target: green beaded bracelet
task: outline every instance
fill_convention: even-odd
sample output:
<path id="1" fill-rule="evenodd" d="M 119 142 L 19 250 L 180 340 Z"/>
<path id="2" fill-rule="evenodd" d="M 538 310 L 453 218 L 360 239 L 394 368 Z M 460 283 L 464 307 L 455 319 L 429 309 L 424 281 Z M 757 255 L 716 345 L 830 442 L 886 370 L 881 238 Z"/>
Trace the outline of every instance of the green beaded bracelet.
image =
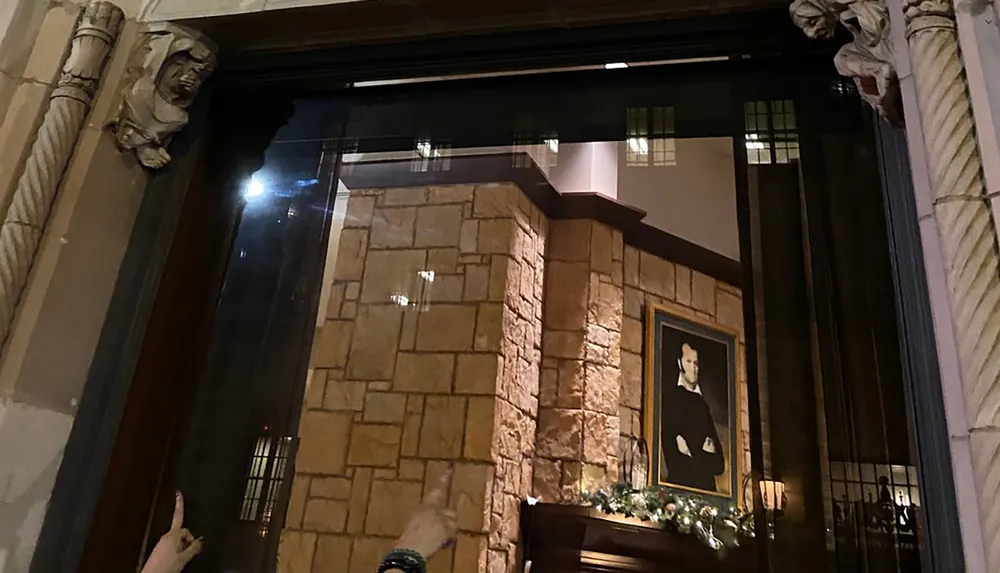
<path id="1" fill-rule="evenodd" d="M 409 549 L 393 549 L 384 556 L 376 573 L 384 573 L 389 570 L 395 569 L 407 573 L 426 573 L 426 562 L 423 556 L 419 552 Z"/>

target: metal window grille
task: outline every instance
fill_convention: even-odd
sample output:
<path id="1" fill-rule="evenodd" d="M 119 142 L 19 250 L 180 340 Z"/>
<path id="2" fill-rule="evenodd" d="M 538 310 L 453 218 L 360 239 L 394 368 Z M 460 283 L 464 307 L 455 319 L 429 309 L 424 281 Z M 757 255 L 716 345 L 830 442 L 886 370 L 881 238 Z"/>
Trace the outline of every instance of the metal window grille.
<path id="1" fill-rule="evenodd" d="M 271 518 L 273 514 L 286 468 L 292 440 L 291 436 L 279 437 L 264 435 L 257 439 L 249 467 L 246 485 L 240 512 L 240 520 L 259 523 L 261 536 L 266 536 Z"/>
<path id="2" fill-rule="evenodd" d="M 746 131 L 745 140 L 748 164 L 786 164 L 799 158 L 799 146 L 794 105 L 793 100 L 774 100 L 769 102 L 765 101 L 746 102 L 744 110 Z"/>
<path id="3" fill-rule="evenodd" d="M 676 165 L 675 115 L 673 107 L 661 106 L 649 108 L 627 108 L 627 136 L 626 165 L 632 167 L 644 167 L 651 166 L 660 167 Z"/>

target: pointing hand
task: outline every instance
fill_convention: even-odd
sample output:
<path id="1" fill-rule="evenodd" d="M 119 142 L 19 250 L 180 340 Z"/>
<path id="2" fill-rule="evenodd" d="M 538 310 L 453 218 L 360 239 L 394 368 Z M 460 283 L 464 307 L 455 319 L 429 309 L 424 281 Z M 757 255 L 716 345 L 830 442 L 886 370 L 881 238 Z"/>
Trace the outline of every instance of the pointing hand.
<path id="1" fill-rule="evenodd" d="M 450 467 L 444 473 L 432 491 L 428 494 L 423 503 L 407 524 L 395 547 L 399 549 L 409 549 L 417 552 L 427 559 L 454 539 L 457 528 L 455 511 L 446 508 L 449 488 L 454 467 Z"/>
<path id="2" fill-rule="evenodd" d="M 143 568 L 141 573 L 180 573 L 184 568 L 202 549 L 202 539 L 196 539 L 189 530 L 183 527 L 184 513 L 184 502 L 182 494 L 178 492 L 175 499 L 175 506 L 170 530 L 160 538 Z"/>

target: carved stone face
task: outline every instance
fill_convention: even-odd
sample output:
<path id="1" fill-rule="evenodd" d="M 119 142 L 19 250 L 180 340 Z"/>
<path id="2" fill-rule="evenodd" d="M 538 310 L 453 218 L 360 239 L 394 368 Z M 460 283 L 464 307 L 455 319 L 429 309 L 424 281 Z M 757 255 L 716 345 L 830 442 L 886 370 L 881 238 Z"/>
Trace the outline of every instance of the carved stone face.
<path id="1" fill-rule="evenodd" d="M 790 5 L 789 10 L 794 23 L 811 39 L 829 39 L 834 36 L 837 25 L 837 18 L 831 10 L 821 4 L 822 0 L 796 0 Z"/>
<path id="2" fill-rule="evenodd" d="M 179 41 L 175 44 L 173 52 L 163 65 L 157 84 L 157 90 L 164 99 L 180 107 L 185 107 L 189 106 L 197 94 L 202 84 L 215 68 L 215 57 L 213 53 L 202 45 L 194 42 Z"/>

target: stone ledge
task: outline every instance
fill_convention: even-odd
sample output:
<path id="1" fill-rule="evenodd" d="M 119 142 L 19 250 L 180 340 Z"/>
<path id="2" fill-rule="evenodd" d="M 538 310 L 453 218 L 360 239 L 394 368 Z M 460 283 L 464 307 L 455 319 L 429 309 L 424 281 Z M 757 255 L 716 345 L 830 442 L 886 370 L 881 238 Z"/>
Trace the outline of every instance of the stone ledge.
<path id="1" fill-rule="evenodd" d="M 390 160 L 354 163 L 344 167 L 341 178 L 350 189 L 390 188 L 507 182 L 515 183 L 535 205 L 550 219 L 592 219 L 622 231 L 625 244 L 689 268 L 724 282 L 737 286 L 742 284 L 741 263 L 642 222 L 647 213 L 643 210 L 597 193 L 573 193 L 561 194 L 554 189 L 545 176 L 526 153 L 499 153 L 493 154 L 451 157 L 448 170 L 412 172 L 410 160 Z"/>

